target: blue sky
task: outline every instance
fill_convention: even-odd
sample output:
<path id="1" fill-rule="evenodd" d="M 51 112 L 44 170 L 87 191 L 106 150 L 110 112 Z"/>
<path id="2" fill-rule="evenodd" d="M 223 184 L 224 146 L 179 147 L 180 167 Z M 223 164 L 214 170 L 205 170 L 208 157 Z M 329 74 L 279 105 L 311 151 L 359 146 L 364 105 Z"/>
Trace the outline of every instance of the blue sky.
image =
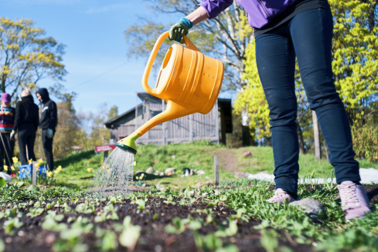
<path id="1" fill-rule="evenodd" d="M 115 105 L 119 106 L 119 113 L 122 113 L 136 105 L 135 92 L 142 91 L 141 80 L 143 73 L 146 59 L 127 59 L 128 46 L 124 35 L 124 31 L 139 20 L 139 17 L 150 18 L 156 18 L 154 14 L 147 9 L 143 1 L 127 0 L 106 0 L 14 0 L 0 2 L 1 16 L 13 19 L 29 18 L 33 20 L 36 26 L 45 28 L 47 34 L 66 46 L 63 64 L 65 64 L 68 73 L 63 83 L 68 91 L 75 91 L 78 95 L 74 103 L 76 110 L 95 112 L 101 104 L 105 102 L 110 106 Z M 38 83 L 39 88 L 53 85 L 53 80 L 46 79 Z M 178 18 L 174 16 L 160 17 L 161 22 L 175 22 Z M 106 72 L 107 73 L 95 79 L 95 77 Z M 155 83 L 152 75 L 151 83 Z M 107 72 L 115 67 L 114 71 Z M 86 84 L 78 85 L 87 81 Z"/>
<path id="2" fill-rule="evenodd" d="M 146 59 L 127 58 L 128 47 L 124 34 L 126 29 L 140 20 L 140 17 L 166 23 L 175 23 L 180 17 L 176 15 L 156 16 L 155 12 L 150 12 L 143 0 L 27 0 L 0 1 L 1 16 L 13 19 L 29 18 L 33 20 L 36 26 L 45 28 L 47 36 L 51 36 L 66 46 L 66 53 L 63 58 L 68 73 L 63 83 L 67 91 L 74 91 L 78 94 L 74 104 L 76 110 L 85 112 L 89 111 L 96 112 L 101 104 L 105 102 L 110 106 L 117 105 L 121 114 L 136 105 L 136 97 L 135 93 L 143 91 L 141 81 L 144 70 Z M 52 80 L 46 79 L 38 83 L 38 87 L 47 87 L 53 84 Z M 153 86 L 156 78 L 151 73 L 150 82 Z"/>

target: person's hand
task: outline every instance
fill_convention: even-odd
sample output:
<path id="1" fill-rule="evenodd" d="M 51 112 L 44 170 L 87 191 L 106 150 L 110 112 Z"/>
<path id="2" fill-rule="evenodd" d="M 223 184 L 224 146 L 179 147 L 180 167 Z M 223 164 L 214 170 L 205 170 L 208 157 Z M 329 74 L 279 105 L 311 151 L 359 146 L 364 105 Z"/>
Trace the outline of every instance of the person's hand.
<path id="1" fill-rule="evenodd" d="M 190 28 L 192 28 L 193 25 L 191 21 L 186 18 L 181 18 L 179 22 L 173 25 L 170 29 L 169 34 L 169 38 L 170 40 L 174 40 L 181 43 L 184 43 L 184 35 L 187 35 Z"/>
<path id="2" fill-rule="evenodd" d="M 15 135 L 15 131 L 13 129 L 10 134 L 10 138 L 13 139 Z"/>
<path id="3" fill-rule="evenodd" d="M 53 130 L 48 128 L 46 131 L 47 135 L 48 138 L 52 138 L 54 133 L 54 131 Z"/>

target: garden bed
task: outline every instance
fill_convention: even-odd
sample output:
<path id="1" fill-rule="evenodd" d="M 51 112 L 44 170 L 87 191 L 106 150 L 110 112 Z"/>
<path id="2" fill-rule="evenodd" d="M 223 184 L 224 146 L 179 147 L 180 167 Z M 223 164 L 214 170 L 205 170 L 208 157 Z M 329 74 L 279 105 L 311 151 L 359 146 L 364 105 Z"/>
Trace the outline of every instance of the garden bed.
<path id="1" fill-rule="evenodd" d="M 81 200 L 83 194 L 68 193 L 58 189 L 52 189 L 40 192 L 23 192 L 15 198 L 14 202 L 0 203 L 0 241 L 4 241 L 6 251 L 157 251 L 215 251 L 219 252 L 250 251 L 263 251 L 285 247 L 295 251 L 315 251 L 317 244 L 325 241 L 329 237 L 338 235 L 331 229 L 337 227 L 338 231 L 362 227 L 370 225 L 372 229 L 377 228 L 377 215 L 370 216 L 368 224 L 346 224 L 343 220 L 342 211 L 338 205 L 325 205 L 327 215 L 321 224 L 312 223 L 302 212 L 293 207 L 264 204 L 265 197 L 272 193 L 269 186 L 254 186 L 246 188 L 222 189 L 207 186 L 201 189 L 189 189 L 179 191 L 151 192 L 135 192 L 124 198 L 116 197 L 100 200 Z M 320 186 L 306 185 L 299 188 L 310 197 L 336 198 L 337 194 L 334 187 L 329 190 Z M 378 185 L 365 186 L 372 201 L 372 207 L 375 211 L 378 190 Z M 280 218 L 294 219 L 293 225 L 283 224 Z M 297 232 L 298 227 L 291 229 L 296 225 L 302 225 L 302 232 Z M 131 224 L 123 221 L 131 216 Z M 367 232 L 363 237 L 372 240 Z M 21 189 L 9 188 L 15 192 Z M 140 231 L 140 236 L 132 237 Z M 371 235 L 376 235 L 376 231 L 372 231 Z"/>

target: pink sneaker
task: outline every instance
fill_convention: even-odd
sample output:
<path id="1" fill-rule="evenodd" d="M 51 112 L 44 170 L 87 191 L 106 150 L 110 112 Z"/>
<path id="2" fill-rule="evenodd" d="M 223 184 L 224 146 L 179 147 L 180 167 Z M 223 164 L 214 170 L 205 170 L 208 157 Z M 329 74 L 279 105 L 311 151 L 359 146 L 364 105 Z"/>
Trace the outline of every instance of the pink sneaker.
<path id="1" fill-rule="evenodd" d="M 364 218 L 366 212 L 370 212 L 369 205 L 369 201 L 365 190 L 363 186 L 355 183 L 351 181 L 343 181 L 338 187 L 341 201 L 342 209 L 346 212 L 345 219 L 348 221 L 355 218 Z"/>
<path id="2" fill-rule="evenodd" d="M 279 189 L 276 189 L 275 194 L 272 198 L 268 199 L 267 202 L 272 203 L 278 203 L 283 204 L 286 198 L 289 202 L 290 203 L 297 200 L 295 199 L 289 195 L 285 190 L 284 192 L 281 188 L 277 188 Z"/>

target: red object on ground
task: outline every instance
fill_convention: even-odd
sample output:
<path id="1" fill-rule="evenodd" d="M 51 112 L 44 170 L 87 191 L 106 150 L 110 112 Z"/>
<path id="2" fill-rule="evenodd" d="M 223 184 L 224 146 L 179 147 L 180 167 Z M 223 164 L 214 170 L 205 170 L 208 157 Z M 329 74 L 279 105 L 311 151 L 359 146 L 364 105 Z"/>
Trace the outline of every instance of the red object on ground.
<path id="1" fill-rule="evenodd" d="M 81 150 L 84 148 L 81 146 L 72 146 L 71 148 L 75 150 Z"/>
<path id="2" fill-rule="evenodd" d="M 103 145 L 99 146 L 95 146 L 95 152 L 97 153 L 106 151 L 113 150 L 116 148 L 116 145 Z"/>

